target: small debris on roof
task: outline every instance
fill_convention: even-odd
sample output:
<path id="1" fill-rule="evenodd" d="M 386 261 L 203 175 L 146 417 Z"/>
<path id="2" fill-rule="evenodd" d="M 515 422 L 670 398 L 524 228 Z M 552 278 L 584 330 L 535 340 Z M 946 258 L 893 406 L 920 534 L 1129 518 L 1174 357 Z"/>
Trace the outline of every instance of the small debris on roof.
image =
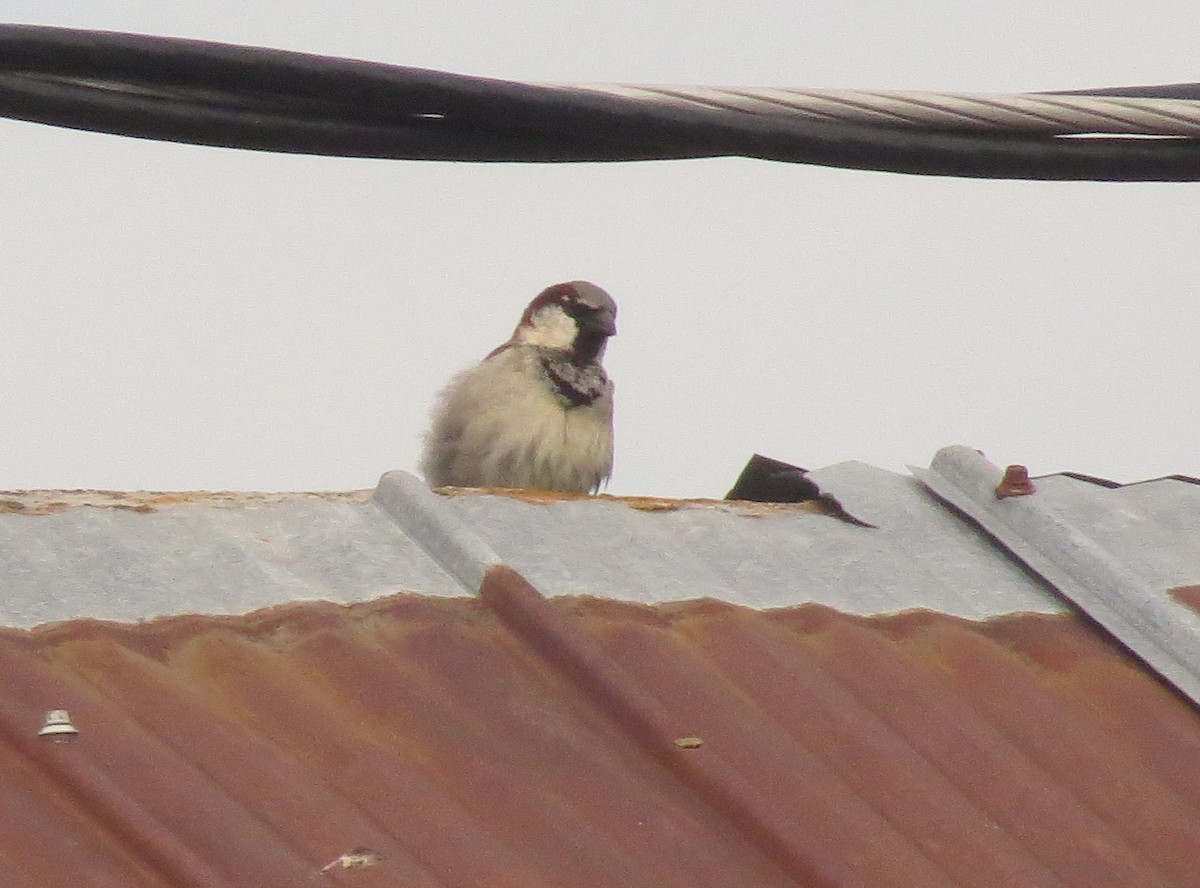
<path id="1" fill-rule="evenodd" d="M 872 528 L 877 526 L 851 515 L 833 495 L 821 491 L 815 481 L 807 474 L 807 470 L 776 459 L 755 454 L 750 459 L 732 488 L 725 496 L 725 500 L 771 503 L 795 503 L 810 502 L 815 504 L 819 512 L 857 526 Z"/>
<path id="2" fill-rule="evenodd" d="M 322 874 L 338 869 L 349 869 L 370 867 L 378 864 L 383 859 L 379 853 L 369 849 L 361 848 L 354 848 L 336 858 L 321 868 Z"/>
<path id="3" fill-rule="evenodd" d="M 818 485 L 807 475 L 807 470 L 781 461 L 755 453 L 749 460 L 730 491 L 724 497 L 728 500 L 746 500 L 760 502 L 800 502 L 815 499 L 820 493 Z"/>

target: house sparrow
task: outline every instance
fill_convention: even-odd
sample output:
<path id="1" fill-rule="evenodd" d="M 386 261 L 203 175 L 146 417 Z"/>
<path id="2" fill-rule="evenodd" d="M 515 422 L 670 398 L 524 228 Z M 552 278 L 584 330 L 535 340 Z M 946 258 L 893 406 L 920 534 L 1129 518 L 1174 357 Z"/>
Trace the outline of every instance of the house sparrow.
<path id="1" fill-rule="evenodd" d="M 548 286 L 528 305 L 510 339 L 474 366 L 456 375 L 438 397 L 420 468 L 430 486 L 454 486 L 528 488 L 576 493 L 595 492 L 611 475 L 613 451 L 613 386 L 600 363 L 609 337 L 615 334 L 616 304 L 606 291 L 583 280 Z"/>

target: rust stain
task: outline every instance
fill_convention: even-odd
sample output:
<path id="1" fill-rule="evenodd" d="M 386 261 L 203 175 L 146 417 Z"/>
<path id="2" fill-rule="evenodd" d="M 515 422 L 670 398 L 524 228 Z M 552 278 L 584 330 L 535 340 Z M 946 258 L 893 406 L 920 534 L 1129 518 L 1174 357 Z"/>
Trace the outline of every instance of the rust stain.
<path id="1" fill-rule="evenodd" d="M 635 510 L 647 512 L 664 512 L 694 509 L 708 509 L 751 517 L 768 517 L 773 515 L 798 513 L 835 514 L 837 510 L 827 502 L 811 501 L 799 503 L 770 503 L 702 498 L 667 498 L 644 496 L 618 496 L 607 494 L 573 494 L 548 491 L 502 488 L 433 487 L 434 492 L 447 497 L 470 495 L 486 495 L 501 496 L 534 505 L 550 505 L 561 502 L 582 501 L 599 501 L 619 503 Z"/>
<path id="2" fill-rule="evenodd" d="M 369 502 L 374 490 L 274 493 L 227 491 L 199 491 L 175 492 L 84 490 L 0 490 L 0 514 L 43 516 L 73 508 L 92 508 L 148 513 L 174 506 L 189 505 L 218 508 L 244 508 L 307 499 L 337 500 L 359 503 Z M 442 496 L 485 495 L 501 496 L 534 505 L 548 505 L 571 501 L 597 501 L 616 502 L 641 512 L 668 512 L 697 509 L 706 509 L 755 518 L 800 513 L 828 515 L 853 524 L 872 526 L 848 514 L 834 498 L 825 496 L 808 502 L 792 504 L 761 503 L 699 498 L 672 499 L 661 497 L 563 494 L 558 492 L 499 488 L 467 488 L 443 487 L 433 489 Z"/>
<path id="3" fill-rule="evenodd" d="M 178 492 L 81 490 L 24 490 L 0 491 L 0 514 L 49 515 L 66 509 L 82 507 L 149 513 L 165 507 L 180 505 L 195 505 L 224 508 L 242 508 L 310 498 L 359 502 L 368 502 L 374 490 L 284 493 L 225 491 L 198 491 Z"/>

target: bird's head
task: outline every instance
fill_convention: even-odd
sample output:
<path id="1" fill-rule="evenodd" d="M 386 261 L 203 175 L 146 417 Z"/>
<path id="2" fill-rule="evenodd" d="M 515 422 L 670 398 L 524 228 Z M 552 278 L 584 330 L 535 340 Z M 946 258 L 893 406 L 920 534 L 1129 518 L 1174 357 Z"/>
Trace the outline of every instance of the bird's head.
<path id="1" fill-rule="evenodd" d="M 603 355 L 608 338 L 616 334 L 616 304 L 606 291 L 586 281 L 574 281 L 553 285 L 542 291 L 526 308 L 511 340 L 515 344 L 531 345 L 565 352 L 571 362 L 581 366 L 598 361 Z"/>

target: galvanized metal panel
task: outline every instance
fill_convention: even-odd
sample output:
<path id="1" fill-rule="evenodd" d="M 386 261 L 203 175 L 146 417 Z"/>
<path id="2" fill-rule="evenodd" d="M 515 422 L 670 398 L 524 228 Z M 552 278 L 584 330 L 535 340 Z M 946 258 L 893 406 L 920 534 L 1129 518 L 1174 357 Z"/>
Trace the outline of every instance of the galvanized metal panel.
<path id="1" fill-rule="evenodd" d="M 1016 557 L 1049 582 L 1057 591 L 1112 633 L 1155 670 L 1193 700 L 1200 703 L 1200 615 L 1173 596 L 1165 578 L 1191 575 L 1189 566 L 1200 553 L 1200 537 L 1194 535 L 1195 516 L 1185 518 L 1183 524 L 1164 528 L 1133 508 L 1137 498 L 1119 497 L 1120 492 L 1068 479 L 1043 479 L 1038 490 L 1023 496 L 1001 499 L 995 493 L 1002 472 L 976 451 L 961 446 L 940 450 L 929 470 L 913 470 L 928 487 L 983 528 Z M 1193 501 L 1191 483 L 1175 482 L 1184 498 Z M 1165 553 L 1180 548 L 1169 561 Z M 1150 490 L 1150 500 L 1160 491 Z"/>
<path id="2" fill-rule="evenodd" d="M 1200 582 L 1200 484 L 1174 479 L 1162 479 L 1121 486 L 1112 489 L 1081 483 L 1067 477 L 1051 476 L 1037 479 L 1039 500 L 1051 502 L 1077 526 L 1083 528 L 1096 543 L 1151 585 L 1167 587 Z"/>
<path id="3" fill-rule="evenodd" d="M 293 600 L 322 599 L 347 603 L 407 590 L 433 595 L 464 594 L 464 590 L 429 557 L 418 543 L 399 532 L 391 520 L 362 495 L 314 495 L 206 494 L 90 496 L 33 493 L 0 495 L 0 573 L 4 578 L 4 594 L 0 601 L 0 624 L 23 627 L 80 616 L 129 621 L 179 613 L 240 613 Z"/>
<path id="4" fill-rule="evenodd" d="M 524 502 L 519 498 L 494 495 L 455 496 L 447 504 L 499 554 L 548 595 L 578 595 L 600 587 L 612 598 L 651 604 L 703 596 L 758 607 L 779 607 L 808 602 L 823 603 L 849 612 L 871 614 L 923 607 L 972 618 L 1017 611 L 1059 612 L 1063 602 L 998 550 L 986 536 L 948 511 L 912 479 L 855 462 L 813 472 L 822 487 L 840 497 L 852 513 L 879 525 L 878 529 L 861 528 L 808 510 L 777 508 L 751 516 L 681 503 L 679 508 L 646 512 L 605 501 Z"/>
<path id="5" fill-rule="evenodd" d="M 914 479 L 857 463 L 844 463 L 811 473 L 824 489 L 879 529 L 857 527 L 801 507 L 733 508 L 721 503 L 657 502 L 650 511 L 637 501 L 475 494 L 439 497 L 406 473 L 388 473 L 371 494 L 95 494 L 63 492 L 0 495 L 0 565 L 8 590 L 0 606 L 0 623 L 18 626 L 82 616 L 129 620 L 183 612 L 236 613 L 295 600 L 357 601 L 402 590 L 438 596 L 473 593 L 488 566 L 502 561 L 516 567 L 548 595 L 580 595 L 599 588 L 615 599 L 651 603 L 706 597 L 758 607 L 783 607 L 812 601 L 862 615 L 925 607 L 970 618 L 1021 611 L 1058 612 L 1066 605 L 974 526 L 946 508 Z M 1041 479 L 1042 497 L 1090 532 L 1099 547 L 1152 584 L 1165 588 L 1200 581 L 1200 485 L 1168 480 L 1109 490 L 1071 477 Z"/>

